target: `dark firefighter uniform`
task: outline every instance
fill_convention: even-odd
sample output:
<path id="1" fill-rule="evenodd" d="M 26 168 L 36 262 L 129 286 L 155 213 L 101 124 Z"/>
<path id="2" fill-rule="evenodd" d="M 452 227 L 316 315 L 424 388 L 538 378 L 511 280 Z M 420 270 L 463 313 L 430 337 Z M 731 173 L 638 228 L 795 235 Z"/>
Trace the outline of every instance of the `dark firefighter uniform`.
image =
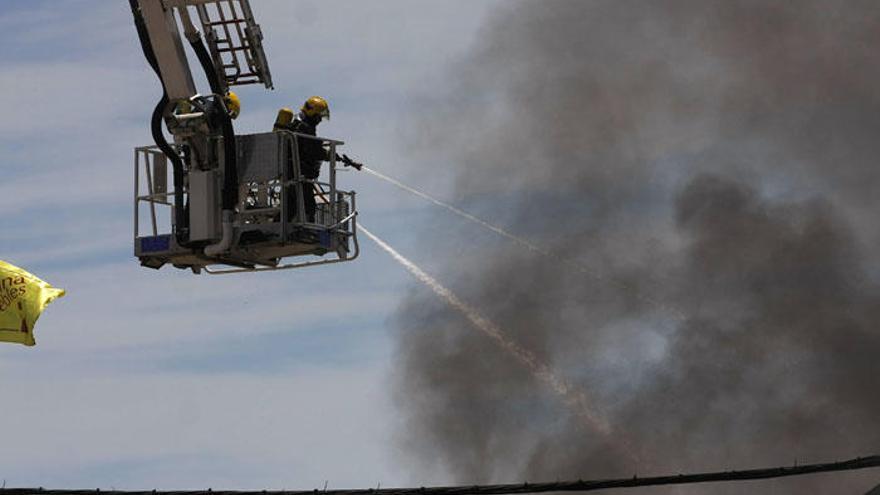
<path id="1" fill-rule="evenodd" d="M 314 223 L 315 219 L 316 204 L 315 195 L 315 187 L 312 181 L 316 180 L 320 174 L 321 162 L 329 160 L 329 154 L 320 140 L 301 137 L 297 137 L 297 145 L 299 152 L 300 170 L 303 177 L 306 181 L 302 182 L 305 221 Z M 280 110 L 273 130 L 285 130 L 311 136 L 317 136 L 317 126 L 323 118 L 329 118 L 329 109 L 325 100 L 319 97 L 311 97 L 304 104 L 298 115 L 294 119 L 292 110 L 285 108 Z M 287 216 L 290 220 L 296 215 L 297 195 L 296 186 L 291 186 L 286 190 L 289 200 Z M 293 160 L 288 163 L 288 176 L 293 178 Z"/>

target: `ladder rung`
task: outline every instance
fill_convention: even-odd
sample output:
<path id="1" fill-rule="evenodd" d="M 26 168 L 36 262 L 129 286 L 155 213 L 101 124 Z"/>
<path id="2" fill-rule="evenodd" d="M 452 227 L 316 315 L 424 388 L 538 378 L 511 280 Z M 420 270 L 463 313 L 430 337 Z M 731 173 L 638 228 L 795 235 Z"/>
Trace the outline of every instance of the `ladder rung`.
<path id="1" fill-rule="evenodd" d="M 205 24 L 207 26 L 213 26 L 233 24 L 245 24 L 247 20 L 241 19 L 230 19 L 228 20 L 212 21 Z"/>
<path id="2" fill-rule="evenodd" d="M 242 85 L 257 84 L 262 83 L 262 81 L 258 79 L 254 79 L 250 80 L 239 80 L 229 81 L 237 85 L 241 86 Z"/>
<path id="3" fill-rule="evenodd" d="M 218 47 L 217 52 L 222 53 L 231 53 L 241 51 L 247 52 L 250 47 L 248 46 L 236 46 L 238 47 L 224 48 L 219 48 Z"/>

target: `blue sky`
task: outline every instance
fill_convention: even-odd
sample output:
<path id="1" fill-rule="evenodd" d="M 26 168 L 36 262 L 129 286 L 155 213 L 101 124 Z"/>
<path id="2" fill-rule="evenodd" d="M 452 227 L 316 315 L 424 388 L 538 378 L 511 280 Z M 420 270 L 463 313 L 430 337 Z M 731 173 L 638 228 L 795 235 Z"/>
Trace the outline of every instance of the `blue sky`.
<path id="1" fill-rule="evenodd" d="M 289 272 L 221 277 L 198 276 L 168 268 L 158 271 L 141 268 L 132 256 L 132 147 L 150 143 L 148 119 L 161 87 L 142 56 L 125 0 L 4 0 L 0 13 L 0 60 L 4 68 L 0 76 L 0 174 L 0 259 L 26 268 L 69 293 L 49 307 L 36 328 L 37 347 L 0 346 L 0 394 L 4 420 L 0 422 L 0 476 L 10 486 L 28 486 L 136 489 L 205 488 L 273 489 L 360 486 L 449 481 L 442 472 L 414 475 L 394 445 L 399 419 L 390 399 L 392 342 L 387 321 L 413 283 L 405 271 L 364 238 L 362 258 L 353 263 Z M 278 107 L 295 105 L 315 93 L 330 100 L 333 118 L 320 132 L 347 141 L 346 151 L 380 170 L 443 196 L 452 180 L 440 157 L 400 156 L 410 121 L 441 109 L 444 68 L 466 52 L 495 1 L 429 0 L 388 2 L 251 0 L 266 37 L 265 45 L 277 90 L 270 92 L 254 85 L 241 90 L 243 116 L 235 123 L 239 133 L 268 131 Z M 357 191 L 362 222 L 428 270 L 435 266 L 429 254 L 416 251 L 417 241 L 434 218 L 431 206 L 369 176 L 347 173 L 340 180 Z"/>

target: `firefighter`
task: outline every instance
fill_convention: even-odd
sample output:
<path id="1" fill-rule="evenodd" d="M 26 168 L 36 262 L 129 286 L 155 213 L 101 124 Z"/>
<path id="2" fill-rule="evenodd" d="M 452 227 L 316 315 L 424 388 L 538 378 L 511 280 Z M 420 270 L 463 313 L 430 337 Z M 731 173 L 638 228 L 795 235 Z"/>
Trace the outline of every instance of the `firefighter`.
<path id="1" fill-rule="evenodd" d="M 316 201 L 313 181 L 319 177 L 321 162 L 329 160 L 328 152 L 322 145 L 321 140 L 297 137 L 297 145 L 299 153 L 300 172 L 304 180 L 302 184 L 305 221 L 311 223 L 315 222 Z M 290 108 L 283 108 L 279 111 L 273 130 L 285 130 L 311 136 L 317 136 L 317 127 L 324 118 L 329 119 L 329 105 L 325 99 L 317 96 L 313 96 L 306 100 L 295 118 L 293 112 Z M 296 187 L 291 187 L 287 190 L 289 199 L 288 217 L 292 217 L 296 211 Z M 291 169 L 288 176 L 292 176 Z"/>
<path id="2" fill-rule="evenodd" d="M 303 137 L 297 137 L 297 145 L 299 152 L 300 173 L 306 179 L 303 183 L 303 198 L 306 222 L 314 222 L 316 207 L 314 181 L 319 177 L 321 162 L 329 160 L 329 153 L 320 140 Z M 324 98 L 317 96 L 312 96 L 305 101 L 297 115 L 289 108 L 282 108 L 278 113 L 273 129 L 276 131 L 283 130 L 311 136 L 317 136 L 317 126 L 325 119 L 329 120 L 330 116 L 329 105 Z M 288 214 L 289 219 L 294 216 L 296 209 L 296 189 L 292 186 L 288 191 L 289 203 Z M 360 170 L 362 165 L 350 159 L 345 155 L 337 158 L 347 166 L 352 166 Z"/>

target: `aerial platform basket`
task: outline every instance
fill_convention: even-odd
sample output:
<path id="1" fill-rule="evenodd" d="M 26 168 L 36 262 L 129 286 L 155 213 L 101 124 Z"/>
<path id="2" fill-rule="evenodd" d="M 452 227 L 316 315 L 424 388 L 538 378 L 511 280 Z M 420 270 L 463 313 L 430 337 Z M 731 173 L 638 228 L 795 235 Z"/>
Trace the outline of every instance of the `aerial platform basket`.
<path id="1" fill-rule="evenodd" d="M 183 157 L 187 167 L 182 191 L 186 215 L 175 215 L 172 199 L 177 192 L 169 189 L 171 171 L 165 155 L 155 146 L 135 147 L 134 252 L 144 266 L 160 268 L 166 264 L 215 274 L 289 269 L 354 260 L 359 255 L 355 193 L 337 188 L 337 148 L 344 142 L 283 131 L 269 132 L 236 136 L 238 200 L 233 212 L 231 241 L 218 248 L 224 238 L 221 204 L 222 167 L 199 171 L 191 166 L 191 151 L 184 145 L 176 145 L 174 150 Z M 324 173 L 316 180 L 307 179 L 302 173 L 298 143 L 302 139 L 318 139 L 329 153 L 329 163 L 322 166 Z M 306 213 L 306 198 L 313 196 L 316 204 L 314 219 L 309 219 Z M 185 219 L 186 225 L 175 225 L 179 218 Z"/>

